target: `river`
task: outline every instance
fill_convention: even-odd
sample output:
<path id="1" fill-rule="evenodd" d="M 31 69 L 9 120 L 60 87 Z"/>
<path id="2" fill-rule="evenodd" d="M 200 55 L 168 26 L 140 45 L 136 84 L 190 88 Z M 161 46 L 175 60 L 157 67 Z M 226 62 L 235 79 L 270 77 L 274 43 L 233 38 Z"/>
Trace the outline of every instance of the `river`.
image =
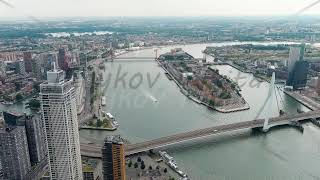
<path id="1" fill-rule="evenodd" d="M 113 133 L 97 131 L 81 131 L 81 139 L 101 143 L 107 134 L 120 134 L 132 142 L 139 142 L 190 130 L 254 119 L 267 96 L 269 84 L 264 82 L 257 84 L 257 80 L 252 75 L 240 72 L 229 66 L 216 66 L 221 73 L 235 79 L 241 77 L 239 83 L 242 87 L 242 94 L 250 106 L 250 110 L 227 114 L 219 113 L 208 109 L 191 101 L 184 96 L 174 82 L 168 80 L 163 71 L 153 60 L 134 62 L 119 59 L 112 63 L 106 63 L 105 80 L 110 80 L 104 91 L 108 101 L 105 110 L 115 115 L 120 125 L 119 130 Z M 311 124 L 306 124 L 303 135 L 295 129 L 286 127 L 274 129 L 267 134 L 257 134 L 253 135 L 248 131 L 226 134 L 204 140 L 200 142 L 192 142 L 172 147 L 167 150 L 176 160 L 181 167 L 192 179 L 207 180 L 211 179 L 220 180 L 254 180 L 303 179 L 303 180 L 320 178 L 318 167 L 320 160 L 319 152 L 320 130 Z M 305 107 L 279 91 L 277 95 L 280 108 L 289 113 L 296 113 L 297 108 L 307 111 Z M 201 51 L 205 49 L 207 44 L 179 46 L 195 57 L 202 57 Z M 149 49 L 130 53 L 123 56 L 129 57 L 133 56 L 140 57 L 154 57 L 154 49 Z M 271 115 L 275 116 L 279 115 L 276 101 L 271 108 L 262 111 L 261 116 Z M 159 49 L 159 54 L 169 51 L 172 47 Z M 126 74 L 123 81 L 116 81 L 118 75 Z M 142 76 L 142 84 L 137 88 L 131 86 L 138 85 Z M 152 87 L 152 81 L 160 75 Z M 218 43 L 211 46 L 220 46 L 225 44 Z"/>
<path id="2" fill-rule="evenodd" d="M 148 140 L 191 130 L 213 126 L 255 119 L 258 112 L 267 96 L 269 83 L 258 83 L 252 75 L 240 72 L 229 66 L 216 66 L 220 72 L 234 79 L 241 77 L 242 94 L 250 106 L 250 110 L 233 113 L 225 114 L 210 110 L 204 106 L 196 104 L 185 97 L 174 82 L 167 79 L 163 71 L 153 59 L 131 62 L 119 59 L 114 62 L 107 62 L 104 77 L 104 92 L 107 98 L 107 105 L 104 110 L 113 113 L 121 127 L 114 133 L 89 130 L 81 130 L 80 135 L 81 141 L 85 142 L 90 141 L 101 144 L 106 135 L 115 134 L 120 134 L 133 143 Z M 169 148 L 167 152 L 174 157 L 178 164 L 192 179 L 199 180 L 300 180 L 319 179 L 320 175 L 318 168 L 320 160 L 320 129 L 310 124 L 304 124 L 305 130 L 303 134 L 295 129 L 287 127 L 273 129 L 267 134 L 252 134 L 248 131 L 241 131 L 234 133 L 229 133 L 216 137 L 208 138 L 199 142 L 191 142 Z M 296 113 L 297 108 L 307 111 L 305 107 L 279 91 L 278 100 L 280 108 L 289 113 Z M 178 46 L 197 58 L 202 56 L 202 52 L 208 44 Z M 132 52 L 122 57 L 154 57 L 154 49 Z M 271 115 L 276 117 L 279 111 L 275 102 L 270 109 L 265 109 L 261 116 Z M 169 51 L 173 47 L 159 48 L 159 54 Z M 231 43 L 217 43 L 210 46 L 221 46 Z M 118 73 L 118 78 L 123 76 L 123 81 L 116 81 Z"/>

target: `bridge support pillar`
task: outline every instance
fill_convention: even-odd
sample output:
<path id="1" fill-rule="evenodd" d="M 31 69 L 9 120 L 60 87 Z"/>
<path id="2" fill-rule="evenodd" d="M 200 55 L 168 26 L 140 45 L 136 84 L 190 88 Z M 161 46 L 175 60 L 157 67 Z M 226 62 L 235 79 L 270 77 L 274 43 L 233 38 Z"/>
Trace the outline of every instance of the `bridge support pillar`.
<path id="1" fill-rule="evenodd" d="M 266 133 L 267 132 L 269 131 L 268 120 L 266 119 L 264 123 L 264 125 L 262 131 Z"/>
<path id="2" fill-rule="evenodd" d="M 270 84 L 270 90 L 269 88 L 268 98 L 266 103 L 267 103 L 266 107 L 267 107 L 266 109 L 267 111 L 272 109 L 272 105 L 274 100 L 275 90 L 274 85 L 275 87 L 275 72 L 273 72 Z M 271 113 L 267 112 L 266 115 L 263 128 L 263 132 L 268 132 L 269 128 L 269 120 L 271 117 Z"/>

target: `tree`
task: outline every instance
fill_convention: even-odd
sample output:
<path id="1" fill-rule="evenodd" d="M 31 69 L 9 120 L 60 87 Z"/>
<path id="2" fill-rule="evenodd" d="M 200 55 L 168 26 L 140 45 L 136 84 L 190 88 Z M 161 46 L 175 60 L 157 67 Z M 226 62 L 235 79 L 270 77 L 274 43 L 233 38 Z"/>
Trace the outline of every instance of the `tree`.
<path id="1" fill-rule="evenodd" d="M 96 127 L 97 125 L 97 127 L 101 127 L 103 123 L 102 122 L 100 119 L 97 119 Z"/>
<path id="2" fill-rule="evenodd" d="M 93 126 L 94 125 L 93 121 L 89 121 L 88 125 L 91 126 Z"/>
<path id="3" fill-rule="evenodd" d="M 141 169 L 144 170 L 145 168 L 145 164 L 141 164 Z"/>
<path id="4" fill-rule="evenodd" d="M 132 161 L 130 160 L 128 164 L 129 169 L 132 165 Z"/>
<path id="5" fill-rule="evenodd" d="M 138 168 L 138 163 L 136 162 L 135 161 L 134 168 Z"/>
<path id="6" fill-rule="evenodd" d="M 139 162 L 143 161 L 142 160 L 140 156 L 137 158 L 138 163 Z"/>
<path id="7" fill-rule="evenodd" d="M 153 168 L 150 164 L 149 169 L 150 170 L 154 169 Z"/>
<path id="8" fill-rule="evenodd" d="M 156 169 L 159 170 L 160 168 L 159 164 L 158 166 L 157 164 Z"/>
<path id="9" fill-rule="evenodd" d="M 23 97 L 19 92 L 16 96 L 16 101 L 20 101 L 24 98 Z"/>
<path id="10" fill-rule="evenodd" d="M 209 105 L 211 106 L 215 106 L 215 101 L 211 99 L 209 101 Z"/>
<path id="11" fill-rule="evenodd" d="M 27 108 L 29 108 L 33 110 L 35 110 L 40 109 L 40 105 L 41 107 L 40 102 L 40 101 L 36 99 L 31 99 L 27 104 Z"/>
<path id="12" fill-rule="evenodd" d="M 15 89 L 16 91 L 20 91 L 21 89 L 21 82 L 15 82 L 14 85 L 15 85 Z"/>
<path id="13" fill-rule="evenodd" d="M 33 84 L 33 88 L 35 92 L 40 92 L 40 83 L 38 82 L 34 82 Z"/>
<path id="14" fill-rule="evenodd" d="M 227 99 L 231 98 L 231 94 L 227 92 L 223 92 L 218 96 L 223 99 Z"/>
<path id="15" fill-rule="evenodd" d="M 164 173 L 168 173 L 166 172 L 168 171 L 166 167 L 164 170 Z"/>
<path id="16" fill-rule="evenodd" d="M 221 88 L 222 88 L 223 85 L 221 80 L 217 80 L 216 83 L 216 85 Z"/>

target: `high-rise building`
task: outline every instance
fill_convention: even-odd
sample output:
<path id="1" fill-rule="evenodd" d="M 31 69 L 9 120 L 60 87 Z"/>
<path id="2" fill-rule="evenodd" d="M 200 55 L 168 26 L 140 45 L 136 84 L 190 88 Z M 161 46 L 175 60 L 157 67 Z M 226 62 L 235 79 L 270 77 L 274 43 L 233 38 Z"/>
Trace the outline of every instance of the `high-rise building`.
<path id="1" fill-rule="evenodd" d="M 61 68 L 59 69 L 66 70 L 68 69 L 67 59 L 67 55 L 66 50 L 65 48 L 60 48 L 58 54 L 58 66 Z"/>
<path id="2" fill-rule="evenodd" d="M 290 46 L 290 50 L 288 64 L 288 73 L 287 86 L 291 86 L 294 88 L 292 89 L 297 89 L 302 88 L 306 86 L 308 70 L 308 67 L 309 65 L 307 61 L 303 61 L 305 49 L 305 45 L 303 44 L 299 45 L 301 46 L 291 47 Z"/>
<path id="3" fill-rule="evenodd" d="M 45 158 L 46 149 L 44 135 L 43 125 L 40 116 L 40 114 L 29 115 L 25 115 L 25 114 L 13 111 L 4 111 L 3 114 L 4 120 L 7 127 L 17 127 L 17 126 L 25 128 L 25 132 L 27 139 L 29 152 L 30 162 L 31 160 L 31 165 L 34 165 L 38 163 Z"/>
<path id="4" fill-rule="evenodd" d="M 56 63 L 57 65 L 57 54 L 54 52 L 50 52 L 46 53 L 40 54 L 41 64 L 41 72 L 43 72 L 42 75 L 44 79 L 47 79 L 47 76 L 45 72 L 49 71 L 53 69 L 53 63 Z"/>
<path id="5" fill-rule="evenodd" d="M 6 63 L 4 61 L 0 60 L 0 76 L 5 76 L 6 74 Z"/>
<path id="6" fill-rule="evenodd" d="M 25 129 L 23 126 L 17 126 L 13 127 L 8 127 L 5 129 L 0 129 L 0 159 L 2 167 L 3 179 L 8 179 L 21 180 L 25 179 L 26 174 L 31 168 L 28 149 L 27 139 Z"/>
<path id="7" fill-rule="evenodd" d="M 24 52 L 23 55 L 23 60 L 25 64 L 25 71 L 28 73 L 32 72 L 32 53 L 30 52 Z"/>
<path id="8" fill-rule="evenodd" d="M 305 87 L 307 83 L 307 78 L 309 66 L 309 63 L 306 61 L 299 61 L 297 62 L 296 62 L 292 72 L 289 77 L 287 83 L 288 86 L 292 86 L 294 90 L 300 89 Z"/>
<path id="9" fill-rule="evenodd" d="M 125 162 L 124 145 L 123 141 L 120 136 L 107 136 L 104 142 L 104 145 L 102 149 L 102 160 L 103 172 L 103 176 L 105 180 L 124 180 L 126 179 L 125 168 Z"/>
<path id="10" fill-rule="evenodd" d="M 32 115 L 26 116 L 25 124 L 27 137 L 29 150 L 29 154 L 31 163 L 31 165 L 35 165 L 45 158 L 46 152 L 44 133 L 42 122 L 40 115 L 41 114 L 36 114 Z"/>
<path id="11" fill-rule="evenodd" d="M 32 76 L 38 80 L 42 80 L 41 62 L 39 55 L 37 55 L 33 57 L 32 60 Z"/>
<path id="12" fill-rule="evenodd" d="M 24 61 L 23 60 L 19 60 L 15 62 L 15 66 L 17 66 L 15 68 L 16 72 L 14 73 L 24 75 L 26 74 L 25 65 Z"/>
<path id="13" fill-rule="evenodd" d="M 72 80 L 68 81 L 64 81 L 64 71 L 55 69 L 47 72 L 48 81 L 40 85 L 40 93 L 42 114 L 43 122 L 45 126 L 45 130 L 48 153 L 50 175 L 51 179 L 78 180 L 82 180 L 82 168 L 80 150 L 79 134 L 78 127 L 77 112 L 75 94 L 75 90 L 72 84 Z"/>
<path id="14" fill-rule="evenodd" d="M 3 117 L 6 125 L 9 126 L 24 126 L 25 124 L 25 115 L 22 113 L 20 113 L 12 110 L 10 111 L 4 111 L 3 113 Z"/>
<path id="15" fill-rule="evenodd" d="M 288 65 L 288 72 L 290 73 L 292 72 L 296 62 L 298 61 L 302 61 L 304 56 L 305 46 L 304 44 L 301 44 L 303 45 L 290 47 L 289 58 L 287 65 Z"/>

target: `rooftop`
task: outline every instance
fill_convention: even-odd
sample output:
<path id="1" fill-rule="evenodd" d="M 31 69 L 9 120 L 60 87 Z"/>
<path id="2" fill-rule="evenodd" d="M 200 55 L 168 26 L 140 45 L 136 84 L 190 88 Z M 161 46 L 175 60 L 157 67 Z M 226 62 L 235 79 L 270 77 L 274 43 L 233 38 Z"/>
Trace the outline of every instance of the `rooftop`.
<path id="1" fill-rule="evenodd" d="M 97 167 L 100 162 L 101 164 L 101 161 L 96 159 L 82 159 L 82 162 L 83 172 L 93 172 Z"/>
<path id="2" fill-rule="evenodd" d="M 120 135 L 116 135 L 112 136 L 107 136 L 105 139 L 105 143 L 121 144 L 123 144 L 123 140 Z"/>

